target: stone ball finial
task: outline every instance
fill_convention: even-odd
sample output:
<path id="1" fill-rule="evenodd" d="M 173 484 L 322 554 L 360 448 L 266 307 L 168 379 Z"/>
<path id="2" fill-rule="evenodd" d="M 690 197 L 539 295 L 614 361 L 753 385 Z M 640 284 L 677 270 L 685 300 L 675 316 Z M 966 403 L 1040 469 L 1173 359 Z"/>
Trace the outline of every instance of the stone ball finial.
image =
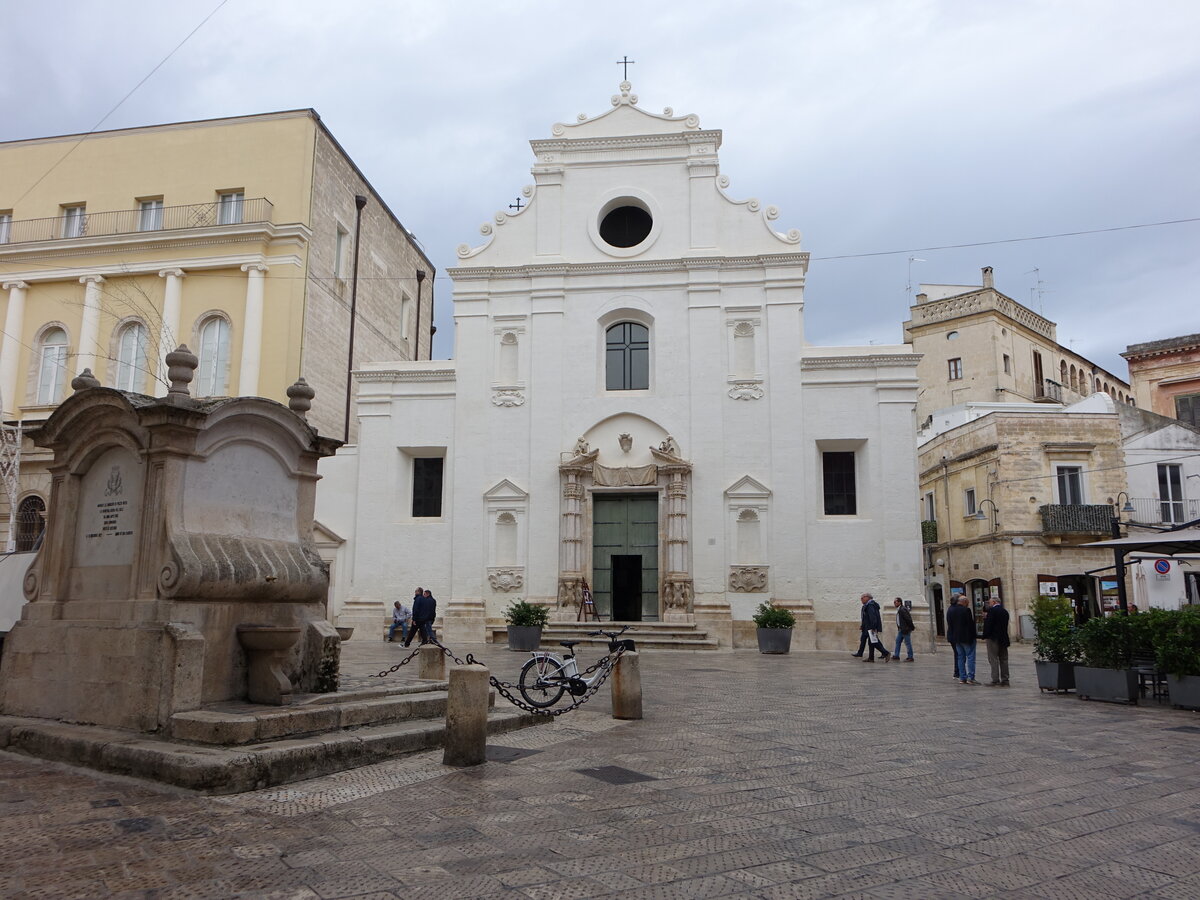
<path id="1" fill-rule="evenodd" d="M 193 380 L 195 371 L 198 366 L 198 357 L 189 350 L 186 344 L 181 344 L 173 351 L 166 355 L 165 360 L 168 367 L 168 376 L 170 383 L 168 397 L 189 397 L 188 385 Z"/>
<path id="2" fill-rule="evenodd" d="M 72 389 L 77 392 L 88 389 L 100 387 L 101 383 L 93 374 L 90 368 L 86 368 L 72 380 L 71 385 Z"/>
<path id="3" fill-rule="evenodd" d="M 306 417 L 307 412 L 311 409 L 312 401 L 315 396 L 315 390 L 309 385 L 303 377 L 299 377 L 295 383 L 287 388 L 288 405 L 291 410 L 302 417 Z"/>

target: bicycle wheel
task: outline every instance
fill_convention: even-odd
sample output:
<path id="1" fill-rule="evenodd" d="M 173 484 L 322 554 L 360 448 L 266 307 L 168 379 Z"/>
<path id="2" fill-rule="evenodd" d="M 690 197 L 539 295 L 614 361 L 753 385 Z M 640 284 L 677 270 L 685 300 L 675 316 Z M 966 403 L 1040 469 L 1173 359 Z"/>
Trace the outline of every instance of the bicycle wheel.
<path id="1" fill-rule="evenodd" d="M 562 696 L 565 689 L 560 677 L 561 663 L 548 656 L 532 658 L 525 663 L 520 673 L 518 684 L 519 689 L 526 702 L 537 708 L 545 708 L 554 705 Z"/>

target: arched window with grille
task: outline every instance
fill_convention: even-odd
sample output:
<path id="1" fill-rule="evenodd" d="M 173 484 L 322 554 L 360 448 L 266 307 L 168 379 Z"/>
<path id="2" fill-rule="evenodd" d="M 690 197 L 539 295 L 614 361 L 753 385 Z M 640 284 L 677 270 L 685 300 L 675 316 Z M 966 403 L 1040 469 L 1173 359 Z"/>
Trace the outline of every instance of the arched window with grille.
<path id="1" fill-rule="evenodd" d="M 30 495 L 20 501 L 16 516 L 15 547 L 16 552 L 28 552 L 37 548 L 45 526 L 45 502 L 40 496 Z"/>
<path id="2" fill-rule="evenodd" d="M 38 384 L 36 401 L 40 405 L 48 405 L 60 401 L 67 379 L 68 340 L 65 330 L 56 326 L 44 331 L 38 346 L 39 360 Z"/>
<path id="3" fill-rule="evenodd" d="M 606 390 L 647 390 L 649 386 L 649 329 L 645 325 L 634 322 L 619 322 L 607 328 L 605 346 Z"/>
<path id="4" fill-rule="evenodd" d="M 199 346 L 198 355 L 199 363 L 196 374 L 196 396 L 224 396 L 227 390 L 229 365 L 230 331 L 229 322 L 222 316 L 210 316 L 201 323 L 199 330 Z"/>
<path id="5" fill-rule="evenodd" d="M 123 327 L 118 334 L 114 386 L 118 390 L 137 392 L 142 390 L 147 370 L 146 362 L 148 333 L 145 325 L 139 322 L 131 322 Z"/>

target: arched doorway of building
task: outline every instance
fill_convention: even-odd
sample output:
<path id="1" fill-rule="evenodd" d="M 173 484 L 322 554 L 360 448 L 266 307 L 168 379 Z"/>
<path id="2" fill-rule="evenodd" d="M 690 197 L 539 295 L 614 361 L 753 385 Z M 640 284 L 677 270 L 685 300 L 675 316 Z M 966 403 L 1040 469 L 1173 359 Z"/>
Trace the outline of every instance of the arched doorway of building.
<path id="1" fill-rule="evenodd" d="M 36 495 L 29 495 L 21 500 L 16 513 L 15 550 L 19 552 L 28 552 L 38 548 L 45 526 L 46 507 L 43 499 Z"/>

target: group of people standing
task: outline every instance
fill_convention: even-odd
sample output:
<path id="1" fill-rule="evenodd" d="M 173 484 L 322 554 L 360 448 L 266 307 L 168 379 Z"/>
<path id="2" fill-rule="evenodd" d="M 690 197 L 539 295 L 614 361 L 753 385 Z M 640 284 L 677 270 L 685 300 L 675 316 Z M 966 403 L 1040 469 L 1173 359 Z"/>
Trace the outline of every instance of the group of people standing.
<path id="1" fill-rule="evenodd" d="M 436 600 L 429 591 L 418 586 L 415 590 L 412 600 L 411 610 L 398 600 L 394 602 L 391 625 L 385 640 L 392 643 L 396 631 L 401 630 L 401 639 L 405 647 L 409 646 L 414 636 L 419 633 L 423 644 L 433 641 L 432 625 L 436 617 Z"/>
<path id="2" fill-rule="evenodd" d="M 962 684 L 978 685 L 976 678 L 976 626 L 969 599 L 961 595 L 947 611 L 946 618 L 947 627 L 946 635 L 955 655 L 954 677 Z M 1008 632 L 1009 614 L 997 597 L 988 600 L 988 606 L 983 625 L 982 636 L 986 644 L 991 679 L 987 686 L 1010 686 L 1009 675 L 1008 650 L 1011 642 Z"/>
<path id="3" fill-rule="evenodd" d="M 873 662 L 877 649 L 883 661 L 900 660 L 902 643 L 907 651 L 906 663 L 914 661 L 911 636 L 915 629 L 911 614 L 899 597 L 895 598 L 896 634 L 894 649 L 890 654 L 881 641 L 882 619 L 879 605 L 868 592 L 860 596 L 861 609 L 860 644 L 853 656 L 862 659 L 867 651 L 864 662 Z M 954 677 L 962 685 L 977 685 L 976 675 L 976 623 L 967 597 L 961 595 L 951 606 L 946 615 L 946 635 L 954 654 Z M 1009 614 L 998 598 L 988 600 L 988 608 L 983 624 L 982 637 L 986 643 L 991 675 L 989 686 L 1009 686 Z"/>

